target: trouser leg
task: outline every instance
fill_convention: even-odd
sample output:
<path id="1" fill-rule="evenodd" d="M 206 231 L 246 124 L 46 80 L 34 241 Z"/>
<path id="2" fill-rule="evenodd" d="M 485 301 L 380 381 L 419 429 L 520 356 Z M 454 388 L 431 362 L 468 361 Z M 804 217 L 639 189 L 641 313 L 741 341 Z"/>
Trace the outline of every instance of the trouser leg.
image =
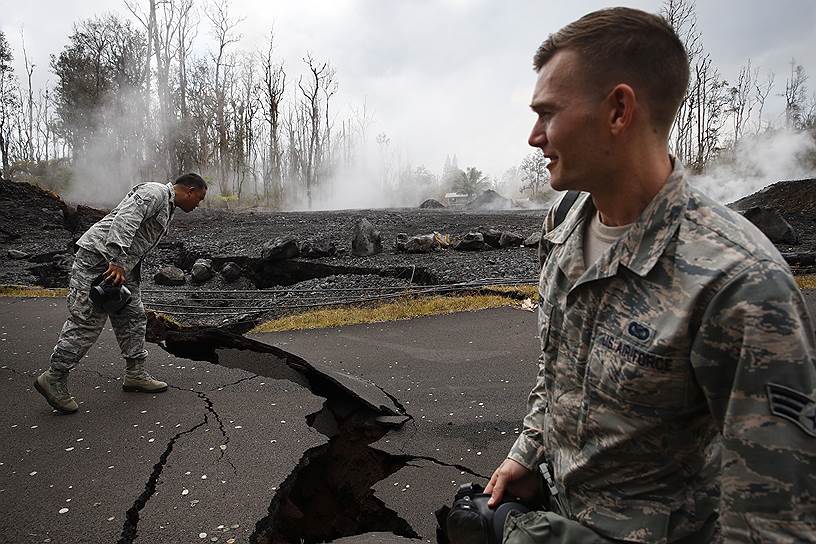
<path id="1" fill-rule="evenodd" d="M 156 393 L 166 391 L 168 384 L 152 377 L 145 369 L 145 364 L 148 353 L 145 347 L 145 337 L 147 320 L 141 298 L 138 282 L 128 284 L 132 297 L 130 304 L 120 312 L 110 316 L 112 325 L 123 355 L 126 361 L 126 371 L 122 389 L 129 392 L 137 392 Z"/>
<path id="2" fill-rule="evenodd" d="M 50 359 L 50 367 L 52 371 L 61 374 L 66 374 L 78 364 L 98 338 L 104 326 L 107 317 L 105 313 L 97 311 L 89 299 L 88 292 L 75 288 L 70 288 L 67 300 L 69 316 L 63 327 Z"/>
<path id="3" fill-rule="evenodd" d="M 552 512 L 544 511 L 532 511 L 522 514 L 511 513 L 505 522 L 503 538 L 503 544 L 611 544 L 617 542 L 604 538 L 589 528 Z"/>
<path id="4" fill-rule="evenodd" d="M 123 357 L 127 360 L 145 360 L 148 354 L 145 348 L 145 337 L 147 321 L 141 297 L 139 284 L 127 282 L 127 286 L 131 293 L 132 298 L 130 303 L 118 313 L 110 315 L 111 323 Z"/>

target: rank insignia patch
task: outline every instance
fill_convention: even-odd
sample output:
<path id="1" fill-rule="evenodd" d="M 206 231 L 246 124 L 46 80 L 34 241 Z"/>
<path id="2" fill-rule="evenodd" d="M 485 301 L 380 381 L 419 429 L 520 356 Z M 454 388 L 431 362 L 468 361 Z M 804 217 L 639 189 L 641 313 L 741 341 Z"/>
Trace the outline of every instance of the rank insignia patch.
<path id="1" fill-rule="evenodd" d="M 816 401 L 800 392 L 788 387 L 772 383 L 768 383 L 766 387 L 770 410 L 772 414 L 790 421 L 797 425 L 806 433 L 812 437 L 816 437 Z"/>

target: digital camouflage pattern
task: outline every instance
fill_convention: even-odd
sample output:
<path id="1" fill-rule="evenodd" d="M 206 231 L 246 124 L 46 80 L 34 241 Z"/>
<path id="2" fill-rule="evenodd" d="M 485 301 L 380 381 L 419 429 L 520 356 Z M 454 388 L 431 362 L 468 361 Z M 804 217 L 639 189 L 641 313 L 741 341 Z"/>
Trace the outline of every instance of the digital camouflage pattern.
<path id="1" fill-rule="evenodd" d="M 523 430 L 508 456 L 534 471 L 541 461 L 549 462 L 567 510 L 563 514 L 607 538 L 633 542 L 717 541 L 740 542 L 816 542 L 816 439 L 813 435 L 816 391 L 816 345 L 814 326 L 788 266 L 770 242 L 741 215 L 713 202 L 688 184 L 677 160 L 665 186 L 630 228 L 593 266 L 584 270 L 582 225 L 596 211 L 588 194 L 581 195 L 562 224 L 554 228 L 552 209 L 544 226 L 551 249 L 540 274 L 539 328 L 542 352 Z"/>
<path id="2" fill-rule="evenodd" d="M 175 194 L 172 183 L 164 184 L 152 182 L 135 185 L 122 201 L 108 214 L 88 230 L 77 242 L 78 246 L 105 256 L 108 262 L 123 267 L 127 275 L 147 253 L 157 245 L 159 241 L 168 231 L 175 206 Z"/>
<path id="3" fill-rule="evenodd" d="M 148 354 L 145 348 L 145 336 L 147 320 L 141 298 L 139 283 L 128 278 L 126 285 L 131 292 L 132 300 L 120 313 L 109 315 L 96 309 L 89 298 L 90 285 L 93 280 L 107 269 L 108 264 L 105 258 L 96 253 L 80 248 L 76 255 L 71 273 L 71 279 L 67 301 L 69 316 L 64 325 L 51 357 L 50 364 L 52 370 L 63 373 L 68 372 L 81 360 L 100 335 L 109 316 L 110 321 L 124 358 L 128 360 L 144 360 Z"/>
<path id="4" fill-rule="evenodd" d="M 146 318 L 140 292 L 138 267 L 145 254 L 155 247 L 168 230 L 175 203 L 175 193 L 172 184 L 149 183 L 137 184 L 112 211 L 88 230 L 77 242 L 79 248 L 72 268 L 67 301 L 69 313 L 51 357 L 51 370 L 63 373 L 70 371 L 84 356 L 97 339 L 109 317 L 124 358 L 130 361 L 143 361 L 147 356 L 145 346 Z M 118 264 L 126 271 L 126 285 L 132 293 L 131 303 L 119 313 L 109 315 L 96 309 L 90 300 L 89 293 L 92 281 L 108 268 L 108 263 Z"/>

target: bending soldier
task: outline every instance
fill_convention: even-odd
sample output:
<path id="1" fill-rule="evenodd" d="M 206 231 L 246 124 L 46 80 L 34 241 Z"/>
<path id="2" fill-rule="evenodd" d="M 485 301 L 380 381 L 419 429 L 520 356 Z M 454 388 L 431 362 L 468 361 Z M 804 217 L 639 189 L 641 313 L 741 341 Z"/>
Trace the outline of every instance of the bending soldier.
<path id="1" fill-rule="evenodd" d="M 67 303 L 70 315 L 64 325 L 50 360 L 50 367 L 37 378 L 34 385 L 52 407 L 63 413 L 75 413 L 79 407 L 67 389 L 68 375 L 95 342 L 109 317 L 127 366 L 122 390 L 153 393 L 167 391 L 167 384 L 152 377 L 145 369 L 147 353 L 145 346 L 146 318 L 139 291 L 141 263 L 147 253 L 155 247 L 168 230 L 175 208 L 188 212 L 196 208 L 206 195 L 207 184 L 199 175 L 192 173 L 180 176 L 172 183 L 164 184 L 150 182 L 136 185 L 112 211 L 88 230 L 77 242 L 78 247 L 71 273 Z M 124 285 L 130 290 L 130 300 L 120 311 L 109 313 L 91 302 L 90 293 L 92 285 L 101 280 L 114 287 Z"/>

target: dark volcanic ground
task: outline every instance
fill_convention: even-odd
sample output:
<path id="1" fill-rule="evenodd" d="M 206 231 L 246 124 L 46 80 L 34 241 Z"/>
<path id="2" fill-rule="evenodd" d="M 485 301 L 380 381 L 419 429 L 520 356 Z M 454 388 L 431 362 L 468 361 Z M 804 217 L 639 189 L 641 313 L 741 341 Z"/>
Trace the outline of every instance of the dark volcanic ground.
<path id="1" fill-rule="evenodd" d="M 369 291 L 347 291 L 350 298 L 411 285 L 427 286 L 499 278 L 532 279 L 536 273 L 536 248 L 516 247 L 478 251 L 441 250 L 426 254 L 397 253 L 393 247 L 397 234 L 420 235 L 436 231 L 455 240 L 483 227 L 516 233 L 524 237 L 539 231 L 546 210 L 476 211 L 414 208 L 307 212 L 241 211 L 202 209 L 186 214 L 178 209 L 169 234 L 145 261 L 142 275 L 147 305 L 181 312 L 181 321 L 195 321 L 200 318 L 190 315 L 210 311 L 209 324 L 236 319 L 241 312 L 236 306 L 274 308 L 275 315 L 332 298 L 342 298 L 345 289 L 361 288 Z M 0 181 L 0 284 L 66 287 L 76 239 L 104 212 L 81 206 L 74 208 L 63 203 L 56 195 L 27 184 Z M 816 180 L 781 181 L 730 205 L 739 211 L 755 206 L 777 209 L 799 234 L 800 242 L 795 245 L 778 244 L 780 252 L 808 254 L 816 253 Z M 332 242 L 339 252 L 333 257 L 262 260 L 264 243 L 289 234 L 300 241 L 321 240 Z M 361 258 L 350 254 L 355 223 L 365 216 L 382 235 L 383 253 Z M 230 284 L 218 275 L 204 284 L 193 284 L 190 279 L 191 266 L 199 258 L 211 258 L 216 272 L 229 260 L 238 263 L 244 276 Z M 187 273 L 187 285 L 176 287 L 157 286 L 152 282 L 156 270 L 171 263 Z M 261 317 L 256 311 L 248 318 L 255 321 Z M 235 300 L 246 297 L 253 299 L 247 303 Z M 241 293 L 222 294 L 227 289 Z M 247 292 L 264 288 L 262 293 Z"/>

